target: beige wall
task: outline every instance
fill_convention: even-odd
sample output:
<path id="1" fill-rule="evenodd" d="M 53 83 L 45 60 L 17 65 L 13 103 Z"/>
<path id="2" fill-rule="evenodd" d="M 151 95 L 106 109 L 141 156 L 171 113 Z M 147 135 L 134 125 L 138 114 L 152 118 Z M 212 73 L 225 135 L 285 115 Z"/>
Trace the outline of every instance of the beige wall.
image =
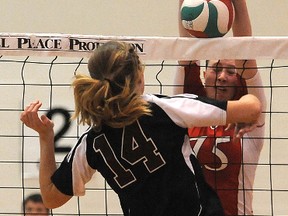
<path id="1" fill-rule="evenodd" d="M 1 17 L 0 32 L 35 32 L 81 34 L 105 35 L 158 36 L 174 36 L 178 35 L 177 28 L 177 13 L 178 1 L 174 0 L 83 0 L 1 0 L 0 5 Z M 287 0 L 247 0 L 255 35 L 274 35 L 288 35 L 288 27 Z"/>
<path id="2" fill-rule="evenodd" d="M 0 22 L 0 32 L 23 33 L 57 33 L 103 35 L 148 36 L 177 36 L 177 13 L 178 1 L 174 0 L 87 0 L 0 0 L 1 21 Z M 254 35 L 259 36 L 284 36 L 288 35 L 288 27 L 287 0 L 247 0 L 249 8 L 253 29 Z M 23 194 L 12 190 L 7 190 L 7 193 L 0 193 L 0 209 L 15 209 L 19 212 Z M 9 177 L 1 178 L 0 186 L 4 184 L 21 185 L 21 180 L 19 177 L 20 170 L 7 165 L 1 172 L 6 172 Z M 75 199 L 62 208 L 64 212 L 73 212 L 77 205 Z M 38 178 L 27 180 L 25 186 L 33 188 L 38 186 Z M 95 208 L 93 197 L 88 201 L 89 195 L 82 200 Z M 262 208 L 261 197 L 258 197 L 258 201 L 255 205 L 260 209 Z M 267 172 L 262 174 L 266 180 L 269 178 Z M 117 201 L 115 201 L 116 211 L 118 207 Z M 3 149 L 0 157 L 3 158 Z M 271 205 L 268 200 L 266 205 Z M 11 196 L 15 202 L 12 203 Z"/>

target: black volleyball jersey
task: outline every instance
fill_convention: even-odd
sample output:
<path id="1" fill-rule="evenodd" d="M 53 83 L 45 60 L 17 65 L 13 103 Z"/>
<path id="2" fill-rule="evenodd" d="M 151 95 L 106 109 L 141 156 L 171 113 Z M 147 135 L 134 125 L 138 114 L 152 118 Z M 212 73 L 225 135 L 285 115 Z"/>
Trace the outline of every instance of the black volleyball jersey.
<path id="1" fill-rule="evenodd" d="M 87 130 L 80 138 L 69 154 L 64 159 L 60 166 L 52 177 L 53 184 L 64 194 L 80 196 L 85 194 L 85 185 L 96 171 L 100 172 L 114 191 L 118 194 L 124 215 L 139 216 L 171 216 L 204 215 L 207 202 L 207 188 L 201 173 L 196 160 L 190 146 L 189 139 L 187 135 L 187 128 L 197 126 L 222 125 L 226 123 L 226 112 L 227 102 L 220 102 L 199 98 L 194 95 L 184 94 L 171 97 L 148 95 L 142 96 L 151 104 L 152 116 L 143 116 L 134 123 L 123 128 L 113 128 L 103 125 L 101 131 L 97 132 L 92 129 Z"/>

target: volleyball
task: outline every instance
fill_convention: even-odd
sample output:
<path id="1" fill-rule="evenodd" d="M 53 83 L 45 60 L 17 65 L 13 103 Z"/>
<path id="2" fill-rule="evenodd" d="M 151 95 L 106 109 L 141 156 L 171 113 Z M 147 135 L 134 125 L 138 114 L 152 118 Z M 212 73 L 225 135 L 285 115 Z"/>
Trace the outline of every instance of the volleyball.
<path id="1" fill-rule="evenodd" d="M 234 20 L 234 10 L 233 3 L 229 0 L 184 0 L 181 6 L 180 12 L 182 25 L 191 35 L 200 38 L 206 38 L 221 37 L 225 35 L 231 28 Z"/>

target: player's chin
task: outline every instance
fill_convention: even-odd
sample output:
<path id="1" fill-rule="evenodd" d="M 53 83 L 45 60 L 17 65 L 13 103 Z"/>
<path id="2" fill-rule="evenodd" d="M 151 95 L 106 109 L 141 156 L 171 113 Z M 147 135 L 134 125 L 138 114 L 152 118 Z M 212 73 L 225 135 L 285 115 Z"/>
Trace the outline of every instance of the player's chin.
<path id="1" fill-rule="evenodd" d="M 230 100 L 234 97 L 226 91 L 227 92 L 223 92 L 217 91 L 217 93 L 215 93 L 216 97 L 215 96 L 216 100 L 225 101 L 226 101 Z"/>

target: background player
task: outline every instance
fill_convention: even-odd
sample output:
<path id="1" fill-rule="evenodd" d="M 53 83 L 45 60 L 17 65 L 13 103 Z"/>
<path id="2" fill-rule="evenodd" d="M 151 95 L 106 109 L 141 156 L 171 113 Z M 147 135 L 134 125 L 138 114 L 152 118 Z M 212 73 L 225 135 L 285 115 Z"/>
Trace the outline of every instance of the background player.
<path id="1" fill-rule="evenodd" d="M 45 207 L 45 206 L 42 199 L 41 195 L 38 193 L 34 194 L 32 194 L 26 197 L 24 201 L 23 202 L 23 206 L 25 215 L 28 216 L 32 215 L 37 216 L 48 216 L 49 214 L 49 209 Z"/>

